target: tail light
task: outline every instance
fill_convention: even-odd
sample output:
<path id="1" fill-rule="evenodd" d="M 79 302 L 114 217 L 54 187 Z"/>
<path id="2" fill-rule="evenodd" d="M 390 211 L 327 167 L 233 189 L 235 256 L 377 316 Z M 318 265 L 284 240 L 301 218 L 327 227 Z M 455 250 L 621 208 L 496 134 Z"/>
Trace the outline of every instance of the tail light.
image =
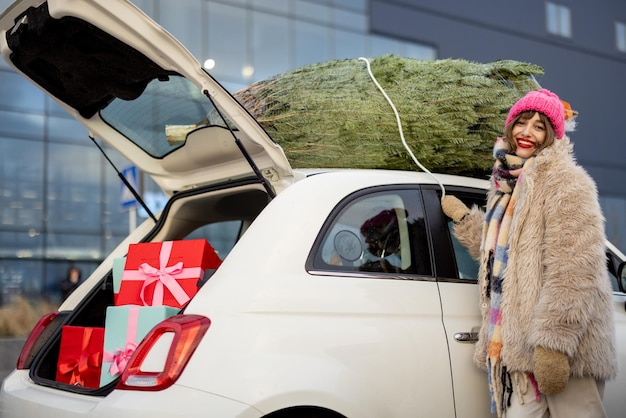
<path id="1" fill-rule="evenodd" d="M 17 369 L 28 369 L 33 359 L 43 344 L 51 334 L 58 326 L 49 327 L 59 315 L 59 312 L 53 312 L 43 316 L 35 325 L 28 337 L 19 355 L 16 366 Z"/>
<path id="2" fill-rule="evenodd" d="M 154 327 L 139 345 L 127 365 L 116 387 L 122 390 L 134 390 L 155 391 L 162 390 L 172 385 L 180 376 L 188 362 L 210 325 L 210 320 L 204 316 L 196 315 L 176 315 L 165 320 Z M 142 366 L 148 357 L 152 349 L 162 337 L 171 337 L 171 343 L 162 370 L 157 371 L 147 370 L 142 370 Z"/>

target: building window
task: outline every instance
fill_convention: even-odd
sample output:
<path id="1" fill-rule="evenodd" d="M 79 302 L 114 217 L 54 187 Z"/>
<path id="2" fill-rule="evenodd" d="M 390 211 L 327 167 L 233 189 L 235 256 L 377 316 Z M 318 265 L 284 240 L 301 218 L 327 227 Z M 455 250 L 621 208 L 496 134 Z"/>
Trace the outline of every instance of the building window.
<path id="1" fill-rule="evenodd" d="M 622 22 L 616 22 L 615 24 L 616 42 L 617 49 L 622 52 L 626 52 L 626 23 Z"/>
<path id="2" fill-rule="evenodd" d="M 200 56 L 206 70 L 218 79 L 226 89 L 232 92 L 246 88 L 252 83 L 304 65 L 336 59 L 355 59 L 362 56 L 373 57 L 391 53 L 418 59 L 434 59 L 437 55 L 436 49 L 429 45 L 369 34 L 368 0 L 208 0 L 201 9 L 204 14 L 201 24 L 193 26 L 201 33 L 196 37 L 203 40 Z M 186 40 L 194 36 L 187 33 L 187 28 L 179 29 L 180 19 L 168 17 L 176 15 L 178 4 L 174 2 L 161 2 L 160 16 L 169 16 L 160 23 L 177 37 L 179 32 Z"/>
<path id="3" fill-rule="evenodd" d="M 546 2 L 546 23 L 548 32 L 552 34 L 568 38 L 571 38 L 572 34 L 571 25 L 571 13 L 569 8 L 565 6 L 550 2 Z"/>

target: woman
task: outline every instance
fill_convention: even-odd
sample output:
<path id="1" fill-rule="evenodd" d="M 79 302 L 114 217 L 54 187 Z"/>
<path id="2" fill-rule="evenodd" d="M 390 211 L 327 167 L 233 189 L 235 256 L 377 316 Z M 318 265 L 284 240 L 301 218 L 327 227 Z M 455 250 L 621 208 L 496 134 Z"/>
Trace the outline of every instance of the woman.
<path id="1" fill-rule="evenodd" d="M 488 371 L 493 413 L 508 418 L 549 416 L 556 418 L 605 416 L 602 400 L 604 381 L 615 377 L 617 364 L 615 349 L 611 287 L 606 268 L 604 221 L 598 201 L 595 183 L 574 158 L 571 144 L 565 133 L 565 108 L 557 95 L 545 89 L 530 92 L 513 105 L 506 120 L 504 138 L 498 138 L 494 148 L 495 159 L 485 213 L 476 207 L 469 209 L 453 195 L 442 198 L 442 210 L 455 222 L 454 234 L 480 262 L 479 280 L 483 321 L 475 351 L 475 362 Z"/>

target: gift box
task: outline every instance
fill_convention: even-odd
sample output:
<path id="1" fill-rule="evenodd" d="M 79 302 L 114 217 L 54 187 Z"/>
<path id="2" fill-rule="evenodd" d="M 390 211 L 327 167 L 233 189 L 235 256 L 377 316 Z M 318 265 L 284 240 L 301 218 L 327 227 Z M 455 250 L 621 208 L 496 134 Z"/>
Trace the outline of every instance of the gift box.
<path id="1" fill-rule="evenodd" d="M 111 306 L 107 308 L 105 320 L 104 337 L 104 349 L 102 366 L 99 378 L 100 386 L 104 386 L 114 380 L 122 373 L 135 350 L 140 342 L 154 326 L 163 320 L 178 313 L 179 309 L 165 306 L 146 307 L 128 305 L 124 306 Z"/>
<path id="2" fill-rule="evenodd" d="M 198 281 L 203 278 L 205 271 L 209 269 L 215 269 L 220 265 L 221 261 L 210 244 L 204 239 L 171 241 L 130 244 L 121 281 L 119 292 L 115 302 L 117 306 L 126 305 L 156 306 L 165 305 L 179 308 L 186 304 L 198 291 Z"/>
<path id="3" fill-rule="evenodd" d="M 56 374 L 56 381 L 74 385 L 92 388 L 98 388 L 99 386 L 102 361 L 104 337 L 104 328 L 96 327 L 62 326 L 60 348 Z"/>
<path id="4" fill-rule="evenodd" d="M 125 256 L 113 259 L 112 273 L 113 277 L 114 304 L 117 305 L 117 300 L 119 293 L 122 277 L 126 260 Z"/>

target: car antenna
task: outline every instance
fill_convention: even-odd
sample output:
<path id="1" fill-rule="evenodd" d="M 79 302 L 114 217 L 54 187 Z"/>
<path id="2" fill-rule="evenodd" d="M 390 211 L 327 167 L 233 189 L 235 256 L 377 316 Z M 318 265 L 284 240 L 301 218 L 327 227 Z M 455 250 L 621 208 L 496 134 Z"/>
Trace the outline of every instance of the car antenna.
<path id="1" fill-rule="evenodd" d="M 141 206 L 145 209 L 148 215 L 153 219 L 156 224 L 157 220 L 155 216 L 150 210 L 139 194 L 126 178 L 119 170 L 111 160 L 100 145 L 97 142 L 92 134 L 90 132 L 89 137 L 116 172 L 123 183 L 133 195 L 137 200 Z"/>
<path id="2" fill-rule="evenodd" d="M 442 190 L 442 194 L 441 198 L 445 197 L 445 193 L 446 194 L 444 185 L 440 182 L 438 178 L 433 175 L 426 167 L 421 164 L 412 151 L 408 145 L 405 139 L 401 122 L 399 115 L 395 106 L 389 97 L 381 86 L 376 79 L 372 72 L 370 67 L 370 63 L 368 59 L 363 57 L 359 57 L 358 60 L 366 63 L 368 73 L 373 82 L 383 95 L 391 107 L 395 115 L 398 127 L 399 132 L 403 145 L 412 159 L 416 164 L 419 167 L 424 171 L 432 176 L 434 180 L 438 183 Z"/>

